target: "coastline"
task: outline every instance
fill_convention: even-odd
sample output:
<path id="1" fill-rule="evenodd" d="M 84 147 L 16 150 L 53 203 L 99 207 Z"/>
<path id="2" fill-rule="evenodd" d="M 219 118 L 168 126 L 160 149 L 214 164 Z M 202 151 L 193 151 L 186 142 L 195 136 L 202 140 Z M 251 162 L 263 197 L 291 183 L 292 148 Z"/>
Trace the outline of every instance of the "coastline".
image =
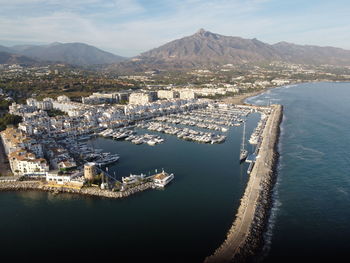
<path id="1" fill-rule="evenodd" d="M 39 181 L 16 181 L 12 182 L 0 182 L 0 191 L 7 191 L 11 192 L 24 191 L 42 191 L 56 193 L 62 193 L 77 194 L 81 195 L 98 197 L 115 199 L 127 197 L 136 193 L 155 188 L 153 183 L 147 183 L 133 187 L 122 192 L 114 192 L 107 190 L 103 190 L 99 188 L 94 187 L 72 188 L 46 185 Z"/>
<path id="2" fill-rule="evenodd" d="M 256 162 L 251 173 L 239 208 L 233 223 L 227 234 L 226 240 L 222 244 L 213 254 L 205 259 L 205 263 L 230 262 L 247 262 L 253 260 L 255 256 L 259 253 L 263 245 L 263 233 L 266 227 L 272 203 L 272 192 L 276 179 L 276 169 L 279 155 L 277 151 L 280 130 L 280 126 L 283 116 L 283 107 L 280 105 L 273 105 L 274 109 L 268 120 L 263 133 L 263 138 L 259 153 L 259 157 Z"/>
<path id="3" fill-rule="evenodd" d="M 250 92 L 242 94 L 235 96 L 225 98 L 221 100 L 223 103 L 234 104 L 246 104 L 244 101 L 248 98 L 256 96 L 260 94 L 264 93 L 270 89 L 276 88 L 274 87 L 270 87 L 268 88 L 252 92 Z"/>

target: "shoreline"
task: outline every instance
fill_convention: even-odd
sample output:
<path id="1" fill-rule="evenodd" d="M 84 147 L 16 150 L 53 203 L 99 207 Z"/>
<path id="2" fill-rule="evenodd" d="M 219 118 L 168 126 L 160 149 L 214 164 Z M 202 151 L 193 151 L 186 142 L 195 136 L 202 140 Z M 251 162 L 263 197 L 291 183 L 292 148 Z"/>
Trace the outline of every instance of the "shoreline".
<path id="1" fill-rule="evenodd" d="M 338 82 L 345 83 L 350 83 L 350 81 L 332 80 L 308 80 L 310 81 L 306 81 L 298 82 L 296 81 L 286 84 L 274 86 L 263 88 L 262 90 L 252 91 L 254 92 L 249 92 L 234 96 L 227 97 L 220 100 L 221 102 L 226 103 L 235 104 L 248 105 L 252 105 L 244 102 L 247 98 L 249 98 L 254 97 L 261 94 L 266 92 L 275 88 L 278 88 L 290 85 L 298 85 L 308 83 L 320 83 L 324 82 L 335 83 L 340 83 Z"/>
<path id="2" fill-rule="evenodd" d="M 273 89 L 282 87 L 290 85 L 296 85 L 306 83 L 310 83 L 325 82 L 323 81 L 307 81 L 303 82 L 292 82 L 287 84 L 272 86 L 264 88 L 263 89 L 251 92 L 244 93 L 239 95 L 227 97 L 220 100 L 224 103 L 235 104 L 248 105 L 252 105 L 244 102 L 248 98 L 254 97 L 261 94 Z M 334 82 L 338 82 L 336 81 L 331 81 Z"/>
<path id="3" fill-rule="evenodd" d="M 83 187 L 79 189 L 77 188 L 71 188 L 62 186 L 52 186 L 44 184 L 39 181 L 17 181 L 13 182 L 0 182 L 0 192 L 7 192 L 30 191 L 41 191 L 53 193 L 58 194 L 64 193 L 73 194 L 78 194 L 84 196 L 88 196 L 117 199 L 128 197 L 134 194 L 147 190 L 156 188 L 153 183 L 147 182 L 149 183 L 142 184 L 126 190 L 122 192 L 115 192 L 107 190 L 103 190 L 97 187 Z"/>
<path id="4" fill-rule="evenodd" d="M 270 87 L 268 88 L 252 92 L 250 92 L 238 95 L 237 96 L 227 97 L 221 100 L 224 103 L 233 104 L 237 104 L 246 105 L 247 103 L 243 102 L 248 98 L 253 97 L 261 94 L 266 92 L 271 89 L 276 88 L 274 87 Z"/>
<path id="5" fill-rule="evenodd" d="M 282 105 L 273 105 L 274 109 L 267 122 L 263 132 L 263 138 L 259 153 L 259 157 L 256 162 L 251 173 L 243 196 L 241 199 L 241 203 L 232 225 L 228 231 L 226 239 L 219 248 L 216 249 L 212 255 L 208 256 L 205 260 L 206 263 L 229 262 L 247 262 L 253 260 L 255 256 L 259 253 L 264 243 L 263 236 L 269 216 L 272 203 L 272 192 L 277 176 L 276 171 L 279 155 L 277 150 L 280 132 L 280 126 L 283 116 L 283 109 Z"/>

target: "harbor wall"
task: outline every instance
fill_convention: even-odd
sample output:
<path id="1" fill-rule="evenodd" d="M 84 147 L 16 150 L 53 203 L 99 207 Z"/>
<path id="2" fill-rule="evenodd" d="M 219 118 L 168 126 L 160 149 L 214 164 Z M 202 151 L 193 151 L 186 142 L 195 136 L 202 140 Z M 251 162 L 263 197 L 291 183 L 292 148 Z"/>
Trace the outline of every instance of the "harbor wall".
<path id="1" fill-rule="evenodd" d="M 272 204 L 272 192 L 276 179 L 276 169 L 279 155 L 277 151 L 280 129 L 280 124 L 282 120 L 283 112 L 283 107 L 280 105 L 272 105 L 273 110 L 268 119 L 262 135 L 263 137 L 258 157 L 252 170 L 250 176 L 248 183 L 241 201 L 241 203 L 232 226 L 228 231 L 226 239 L 220 247 L 210 256 L 205 259 L 206 263 L 243 262 L 252 262 L 263 246 L 263 232 L 265 231 Z"/>
<path id="2" fill-rule="evenodd" d="M 115 192 L 107 190 L 103 190 L 97 187 L 84 187 L 80 189 L 76 188 L 63 187 L 55 186 L 55 187 L 44 184 L 38 181 L 22 181 L 8 182 L 4 181 L 0 183 L 0 191 L 27 191 L 36 190 L 57 193 L 67 193 L 84 195 L 108 198 L 122 198 L 127 197 L 132 195 L 146 190 L 155 188 L 154 183 L 150 182 L 133 187 L 124 191 L 119 192 Z"/>

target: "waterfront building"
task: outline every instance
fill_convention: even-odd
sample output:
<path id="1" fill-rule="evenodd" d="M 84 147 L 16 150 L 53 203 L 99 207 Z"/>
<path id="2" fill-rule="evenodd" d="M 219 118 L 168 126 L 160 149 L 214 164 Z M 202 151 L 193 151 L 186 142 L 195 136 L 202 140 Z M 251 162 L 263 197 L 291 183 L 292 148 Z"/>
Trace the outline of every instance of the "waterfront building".
<path id="1" fill-rule="evenodd" d="M 47 173 L 46 177 L 46 181 L 49 182 L 53 182 L 57 184 L 63 184 L 71 182 L 71 175 L 59 174 L 56 170 L 55 172 L 51 172 Z"/>
<path id="2" fill-rule="evenodd" d="M 49 184 L 50 183 L 61 185 L 77 187 L 82 187 L 84 183 L 84 181 L 81 177 L 81 173 L 78 172 L 65 174 L 60 174 L 60 172 L 56 171 L 46 172 L 46 180 Z"/>
<path id="3" fill-rule="evenodd" d="M 273 84 L 278 86 L 281 85 L 289 84 L 290 82 L 290 80 L 282 79 L 274 79 L 270 82 Z"/>
<path id="4" fill-rule="evenodd" d="M 37 158 L 35 154 L 28 151 L 24 149 L 21 149 L 10 153 L 8 156 L 9 161 L 12 172 L 17 175 L 30 175 L 38 173 L 43 173 L 49 171 L 49 167 L 45 159 L 43 158 Z"/>

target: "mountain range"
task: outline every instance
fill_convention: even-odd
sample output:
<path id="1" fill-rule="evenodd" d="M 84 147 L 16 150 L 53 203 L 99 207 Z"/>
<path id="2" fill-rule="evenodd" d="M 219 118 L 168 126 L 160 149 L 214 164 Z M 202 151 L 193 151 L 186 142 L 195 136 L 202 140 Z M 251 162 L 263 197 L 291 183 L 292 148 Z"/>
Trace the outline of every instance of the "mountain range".
<path id="1" fill-rule="evenodd" d="M 31 60 L 31 63 L 40 62 L 56 62 L 69 64 L 74 65 L 82 66 L 102 64 L 108 64 L 117 63 L 121 61 L 125 60 L 125 58 L 121 57 L 86 44 L 80 43 L 60 43 L 56 42 L 48 45 L 19 45 L 10 47 L 0 46 L 0 52 L 5 52 L 9 55 L 19 55 L 28 58 L 28 61 Z"/>
<path id="2" fill-rule="evenodd" d="M 138 58 L 138 62 L 167 64 L 200 66 L 205 65 L 219 65 L 231 63 L 235 64 L 250 63 L 259 63 L 264 62 L 279 61 L 302 64 L 313 64 L 317 65 L 321 64 L 350 65 L 350 51 L 338 48 L 303 45 L 298 45 L 285 42 L 281 42 L 272 45 L 260 41 L 256 39 L 246 39 L 238 37 L 225 36 L 207 31 L 202 29 L 193 35 L 172 41 L 164 45 L 141 54 Z"/>
<path id="3" fill-rule="evenodd" d="M 133 58 L 127 59 L 99 49 L 95 47 L 81 43 L 55 43 L 37 46 L 27 45 L 8 47 L 0 46 L 0 63 L 5 63 L 1 61 L 19 61 L 58 62 L 81 66 L 101 64 L 108 64 L 107 69 L 112 70 L 135 71 L 142 71 L 148 69 L 159 69 L 188 68 L 229 64 L 240 64 L 249 63 L 253 64 L 277 61 L 301 64 L 311 64 L 315 65 L 326 64 L 345 66 L 350 66 L 350 51 L 339 48 L 329 47 L 323 47 L 307 45 L 300 45 L 284 42 L 280 42 L 276 44 L 271 44 L 265 43 L 256 39 L 246 39 L 239 37 L 226 36 L 214 33 L 202 29 L 192 35 L 172 41 L 152 50 L 143 53 Z"/>
<path id="4" fill-rule="evenodd" d="M 0 64 L 25 64 L 30 65 L 38 63 L 35 60 L 28 57 L 16 54 L 12 54 L 7 52 L 2 52 L 1 46 L 0 49 Z"/>

